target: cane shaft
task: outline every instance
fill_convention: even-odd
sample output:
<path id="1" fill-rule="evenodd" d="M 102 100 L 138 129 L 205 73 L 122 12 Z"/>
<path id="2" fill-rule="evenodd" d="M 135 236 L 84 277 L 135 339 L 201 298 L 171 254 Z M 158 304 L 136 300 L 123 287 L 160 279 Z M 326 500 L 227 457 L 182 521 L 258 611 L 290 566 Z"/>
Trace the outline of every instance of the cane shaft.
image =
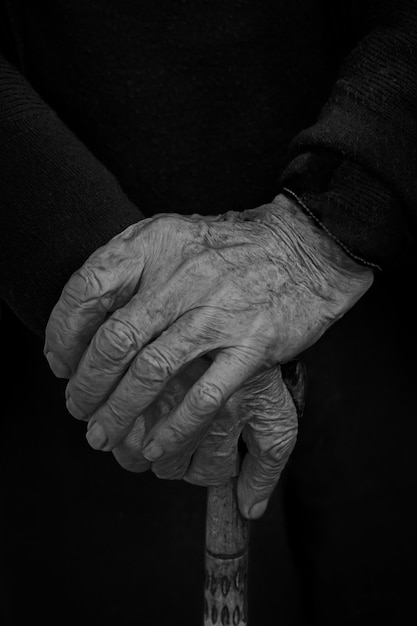
<path id="1" fill-rule="evenodd" d="M 236 494 L 236 480 L 235 478 L 222 485 L 208 488 L 206 523 L 206 546 L 205 561 L 206 571 L 204 613 L 204 626 L 247 626 L 247 591 L 249 524 L 241 515 L 238 509 Z"/>
<path id="2" fill-rule="evenodd" d="M 206 520 L 206 547 L 205 560 L 206 570 L 204 616 L 204 626 L 247 626 L 247 590 L 248 568 L 249 522 L 241 516 L 237 506 L 236 487 L 237 479 L 233 478 L 221 486 L 209 487 L 208 492 Z M 291 361 L 281 366 L 283 379 L 292 397 L 299 418 L 303 414 L 306 390 L 306 369 L 300 361 Z"/>

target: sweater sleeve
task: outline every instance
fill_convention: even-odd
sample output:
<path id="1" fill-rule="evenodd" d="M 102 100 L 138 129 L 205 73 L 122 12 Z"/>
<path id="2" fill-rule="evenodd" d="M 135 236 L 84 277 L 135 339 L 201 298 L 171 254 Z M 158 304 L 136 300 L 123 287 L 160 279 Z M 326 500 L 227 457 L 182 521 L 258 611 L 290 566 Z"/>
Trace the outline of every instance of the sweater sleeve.
<path id="1" fill-rule="evenodd" d="M 409 258 L 417 221 L 417 3 L 413 0 L 375 0 L 360 5 L 368 7 L 367 19 L 369 24 L 366 34 L 352 52 L 346 57 L 331 94 L 316 123 L 301 132 L 292 142 L 287 165 L 281 177 L 282 188 L 295 196 L 310 215 L 357 259 L 388 271 L 394 270 Z M 359 3 L 350 2 L 354 17 Z"/>
<path id="2" fill-rule="evenodd" d="M 139 210 L 125 195 L 114 177 L 60 120 L 12 65 L 0 57 L 0 269 L 0 297 L 34 334 L 42 335 L 50 312 L 68 278 L 93 251 L 125 228 L 143 217 Z"/>

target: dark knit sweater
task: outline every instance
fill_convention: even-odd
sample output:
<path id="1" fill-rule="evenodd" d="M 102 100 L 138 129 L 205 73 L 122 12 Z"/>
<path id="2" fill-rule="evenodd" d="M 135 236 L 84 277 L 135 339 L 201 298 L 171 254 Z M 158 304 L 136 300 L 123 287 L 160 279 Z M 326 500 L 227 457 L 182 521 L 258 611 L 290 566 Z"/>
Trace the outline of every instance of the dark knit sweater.
<path id="1" fill-rule="evenodd" d="M 230 209 L 243 210 L 269 201 L 284 187 L 289 188 L 335 238 L 362 261 L 391 270 L 404 263 L 417 217 L 417 3 L 413 0 L 346 2 L 310 0 L 230 0 L 102 0 L 3 0 L 0 4 L 0 169 L 1 297 L 34 332 L 41 334 L 51 309 L 68 277 L 95 249 L 131 223 L 159 212 L 210 214 Z"/>

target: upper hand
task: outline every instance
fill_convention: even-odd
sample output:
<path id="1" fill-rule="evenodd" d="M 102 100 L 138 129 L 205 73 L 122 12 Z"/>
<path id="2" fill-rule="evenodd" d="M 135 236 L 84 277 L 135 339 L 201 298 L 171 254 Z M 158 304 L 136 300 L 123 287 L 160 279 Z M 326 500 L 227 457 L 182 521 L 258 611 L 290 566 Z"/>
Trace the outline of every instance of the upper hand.
<path id="1" fill-rule="evenodd" d="M 366 292 L 373 280 L 372 271 L 351 261 L 336 243 L 314 226 L 293 202 L 279 195 L 274 202 L 258 209 L 209 218 L 173 215 L 158 216 L 133 225 L 94 253 L 69 281 L 52 313 L 47 327 L 45 351 L 55 374 L 70 377 L 67 388 L 69 412 L 77 418 L 90 420 L 90 444 L 96 448 L 111 449 L 124 439 L 137 417 L 150 405 L 173 376 L 199 356 L 209 353 L 213 354 L 213 363 L 190 389 L 182 401 L 158 427 L 147 433 L 145 455 L 152 460 L 181 449 L 210 423 L 221 406 L 250 377 L 276 364 L 292 359 L 312 344 Z"/>

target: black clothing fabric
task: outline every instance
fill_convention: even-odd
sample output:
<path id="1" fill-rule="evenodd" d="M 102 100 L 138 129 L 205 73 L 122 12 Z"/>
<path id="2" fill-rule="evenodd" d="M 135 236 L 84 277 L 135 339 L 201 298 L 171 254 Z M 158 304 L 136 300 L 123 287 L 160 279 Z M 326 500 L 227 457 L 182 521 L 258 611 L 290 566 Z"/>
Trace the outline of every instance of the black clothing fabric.
<path id="1" fill-rule="evenodd" d="M 40 334 L 60 287 L 91 251 L 133 221 L 162 211 L 211 213 L 252 207 L 268 201 L 279 191 L 279 176 L 286 165 L 290 168 L 281 183 L 290 187 L 291 173 L 299 166 L 287 162 L 290 143 L 296 152 L 320 148 L 333 150 L 345 158 L 341 175 L 333 177 L 328 190 L 322 190 L 318 201 L 305 190 L 318 219 L 358 256 L 373 264 L 390 267 L 401 261 L 409 239 L 408 219 L 415 221 L 415 93 L 417 21 L 415 2 L 341 3 L 339 10 L 332 3 L 304 0 L 291 3 L 269 2 L 197 2 L 119 2 L 91 3 L 79 0 L 56 2 L 22 0 L 2 3 L 4 60 L 0 64 L 0 169 L 2 196 L 1 296 L 23 321 Z M 55 247 L 43 244 L 52 239 Z"/>
<path id="2" fill-rule="evenodd" d="M 415 452 L 417 425 L 414 395 L 416 336 L 409 289 L 414 274 L 407 270 L 400 280 L 383 275 L 377 285 L 303 357 L 308 373 L 308 394 L 297 443 L 264 517 L 251 524 L 249 563 L 249 624 L 267 626 L 391 626 L 409 621 L 415 608 L 416 517 L 415 496 L 417 485 Z M 64 383 L 53 378 L 42 355 L 42 343 L 5 309 L 1 326 L 2 357 L 7 366 L 2 374 L 1 467 L 1 614 L 4 626 L 26 626 L 32 622 L 50 626 L 99 625 L 104 626 L 143 624 L 195 626 L 203 619 L 205 489 L 178 481 L 159 481 L 152 473 L 132 474 L 119 467 L 111 455 L 93 451 L 84 440 L 85 426 L 65 413 Z"/>
<path id="3" fill-rule="evenodd" d="M 2 381 L 5 417 L 2 421 L 2 555 L 1 608 L 4 624 L 18 626 L 37 621 L 47 624 L 195 624 L 202 620 L 205 490 L 180 482 L 160 482 L 150 472 L 136 476 L 119 468 L 112 456 L 92 451 L 83 440 L 85 426 L 68 417 L 64 407 L 64 382 L 53 379 L 42 356 L 42 336 L 49 313 L 68 277 L 98 247 L 134 221 L 162 212 L 209 214 L 251 208 L 270 201 L 283 188 L 296 195 L 309 213 L 356 258 L 377 268 L 377 280 L 371 291 L 304 356 L 309 374 L 309 393 L 297 446 L 265 516 L 251 527 L 249 623 L 265 626 L 331 626 L 398 623 L 414 611 L 415 514 L 412 502 L 417 485 L 414 448 L 417 426 L 412 395 L 415 328 L 409 294 L 415 278 L 414 242 L 416 217 L 417 5 L 414 1 L 246 0 L 121 0 L 1 0 L 0 5 L 0 287 L 4 310 L 1 324 L 3 357 L 8 366 Z"/>

